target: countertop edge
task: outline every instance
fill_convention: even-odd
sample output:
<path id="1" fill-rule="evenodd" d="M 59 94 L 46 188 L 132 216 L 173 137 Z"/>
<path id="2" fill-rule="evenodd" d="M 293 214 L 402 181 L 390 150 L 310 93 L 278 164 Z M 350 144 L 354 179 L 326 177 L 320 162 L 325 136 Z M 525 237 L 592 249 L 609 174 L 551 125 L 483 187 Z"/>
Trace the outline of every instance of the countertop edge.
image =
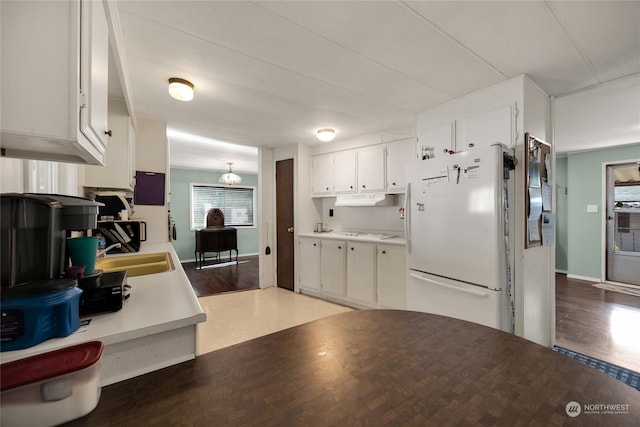
<path id="1" fill-rule="evenodd" d="M 323 239 L 334 240 L 348 241 L 369 243 L 373 243 L 381 245 L 386 245 L 384 244 L 399 246 L 406 246 L 406 240 L 401 237 L 394 237 L 383 239 L 370 238 L 365 236 L 346 236 L 342 234 L 327 232 L 318 233 L 316 232 L 311 232 L 307 233 L 299 233 L 298 237 Z"/>
<path id="2" fill-rule="evenodd" d="M 206 321 L 206 315 L 202 309 L 171 243 L 164 243 L 144 243 L 140 251 L 131 255 L 159 252 L 169 252 L 175 269 L 170 272 L 128 278 L 128 282 L 132 287 L 130 299 L 124 302 L 123 308 L 116 312 L 81 317 L 81 320 L 92 319 L 88 326 L 82 326 L 68 337 L 52 338 L 34 346 L 25 349 L 0 352 L 0 364 L 44 353 L 68 346 L 96 340 L 101 341 L 106 345 L 127 341 L 141 337 L 181 328 Z M 149 313 L 143 316 L 136 316 L 135 310 L 139 308 Z M 161 296 L 163 301 L 148 301 L 151 296 Z M 169 313 L 152 309 L 157 305 L 166 308 Z M 176 297 L 182 300 L 181 306 L 176 306 Z M 135 324 L 144 317 L 153 318 L 142 322 Z"/>

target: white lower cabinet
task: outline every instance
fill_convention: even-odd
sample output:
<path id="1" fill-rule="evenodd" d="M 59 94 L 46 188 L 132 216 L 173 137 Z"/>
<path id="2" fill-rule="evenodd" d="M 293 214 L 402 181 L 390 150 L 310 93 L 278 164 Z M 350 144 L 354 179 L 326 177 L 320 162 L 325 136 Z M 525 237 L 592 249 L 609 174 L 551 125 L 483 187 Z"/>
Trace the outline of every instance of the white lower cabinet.
<path id="1" fill-rule="evenodd" d="M 359 242 L 299 236 L 298 289 L 303 292 L 358 308 L 383 308 L 406 309 L 406 255 L 404 246 L 389 244 L 378 244 L 371 242 Z"/>
<path id="2" fill-rule="evenodd" d="M 347 299 L 368 305 L 375 305 L 375 288 L 376 270 L 375 266 L 376 258 L 376 245 L 371 243 L 347 242 Z"/>
<path id="3" fill-rule="evenodd" d="M 320 293 L 320 278 L 319 274 L 320 254 L 320 239 L 299 237 L 299 260 L 300 258 L 298 280 L 300 289 L 312 291 L 316 293 Z"/>
<path id="4" fill-rule="evenodd" d="M 377 306 L 383 308 L 406 309 L 406 277 L 407 271 L 405 247 L 393 245 L 377 245 Z"/>
<path id="5" fill-rule="evenodd" d="M 344 298 L 346 294 L 345 289 L 345 263 L 346 259 L 345 254 L 346 242 L 342 241 L 324 239 L 326 240 L 322 240 L 320 255 L 320 274 L 321 290 L 322 294 L 332 297 Z"/>

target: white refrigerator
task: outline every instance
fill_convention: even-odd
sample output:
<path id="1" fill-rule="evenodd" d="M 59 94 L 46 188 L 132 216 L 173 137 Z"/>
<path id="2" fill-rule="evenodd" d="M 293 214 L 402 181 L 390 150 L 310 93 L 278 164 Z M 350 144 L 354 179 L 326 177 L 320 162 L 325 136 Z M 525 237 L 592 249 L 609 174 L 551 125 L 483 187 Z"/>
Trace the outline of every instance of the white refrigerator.
<path id="1" fill-rule="evenodd" d="M 425 160 L 416 160 L 408 172 L 408 185 L 405 199 L 407 252 L 408 256 L 407 309 L 452 317 L 482 324 L 509 332 L 513 331 L 513 306 L 513 264 L 512 253 L 513 217 L 509 205 L 510 190 L 513 186 L 512 160 L 513 152 L 500 144 Z"/>

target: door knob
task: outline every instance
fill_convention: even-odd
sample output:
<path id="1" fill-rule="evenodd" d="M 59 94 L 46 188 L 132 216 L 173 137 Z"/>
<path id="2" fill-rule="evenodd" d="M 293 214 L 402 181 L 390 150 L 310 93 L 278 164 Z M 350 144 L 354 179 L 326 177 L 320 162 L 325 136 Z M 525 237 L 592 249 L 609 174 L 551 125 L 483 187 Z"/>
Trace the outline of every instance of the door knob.
<path id="1" fill-rule="evenodd" d="M 293 233 L 294 231 L 294 227 L 290 227 L 288 229 L 287 227 L 287 231 L 290 233 Z"/>

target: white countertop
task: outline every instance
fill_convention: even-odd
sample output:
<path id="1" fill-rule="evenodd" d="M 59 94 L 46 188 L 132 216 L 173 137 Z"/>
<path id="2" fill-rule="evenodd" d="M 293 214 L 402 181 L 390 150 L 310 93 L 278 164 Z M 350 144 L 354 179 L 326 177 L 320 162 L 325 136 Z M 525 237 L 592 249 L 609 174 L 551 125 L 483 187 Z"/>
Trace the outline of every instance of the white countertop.
<path id="1" fill-rule="evenodd" d="M 405 239 L 400 235 L 384 234 L 361 232 L 312 232 L 310 233 L 299 233 L 298 237 L 308 237 L 324 239 L 351 241 L 355 241 L 380 244 L 387 244 L 401 246 L 407 245 Z"/>
<path id="2" fill-rule="evenodd" d="M 107 345 L 138 338 L 206 321 L 206 316 L 199 304 L 198 300 L 174 250 L 170 243 L 143 243 L 139 254 L 161 252 L 169 252 L 174 267 L 173 271 L 134 277 L 128 277 L 127 282 L 131 286 L 129 298 L 125 301 L 122 309 L 117 312 L 85 316 L 81 320 L 92 319 L 87 326 L 83 326 L 68 337 L 50 339 L 28 349 L 0 352 L 0 361 L 4 363 L 64 347 L 89 341 L 98 340 Z M 128 256 L 126 254 L 109 256 Z"/>

